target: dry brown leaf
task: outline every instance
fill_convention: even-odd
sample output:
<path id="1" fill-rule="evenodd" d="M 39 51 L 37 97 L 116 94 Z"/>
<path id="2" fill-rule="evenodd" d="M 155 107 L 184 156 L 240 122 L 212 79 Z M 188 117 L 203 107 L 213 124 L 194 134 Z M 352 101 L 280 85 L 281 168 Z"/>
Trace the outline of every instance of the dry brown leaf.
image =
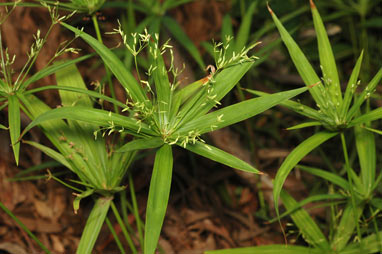
<path id="1" fill-rule="evenodd" d="M 65 248 L 63 243 L 61 237 L 60 237 L 57 235 L 52 234 L 51 236 L 50 234 L 50 238 L 52 241 L 52 243 L 54 251 L 58 254 L 59 253 L 63 253 L 65 252 Z"/>
<path id="2" fill-rule="evenodd" d="M 0 249 L 1 251 L 5 251 L 10 254 L 27 254 L 27 252 L 20 246 L 14 243 L 8 242 L 2 242 L 4 243 L 0 243 Z"/>

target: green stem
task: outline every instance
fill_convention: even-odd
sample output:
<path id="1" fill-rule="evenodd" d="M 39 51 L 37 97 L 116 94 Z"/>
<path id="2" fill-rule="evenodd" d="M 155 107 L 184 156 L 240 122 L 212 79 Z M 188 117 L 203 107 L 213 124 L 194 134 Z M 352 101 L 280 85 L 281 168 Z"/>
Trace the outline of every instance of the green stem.
<path id="1" fill-rule="evenodd" d="M 131 207 L 132 208 L 128 201 L 127 202 L 126 191 L 122 191 L 120 196 L 122 213 L 123 220 L 128 231 L 132 234 L 133 234 L 134 239 L 138 240 L 139 239 L 135 236 L 134 231 L 129 222 L 128 215 L 128 211 Z"/>
<path id="2" fill-rule="evenodd" d="M 348 154 L 345 137 L 343 132 L 341 132 L 341 139 L 343 151 L 344 152 L 345 166 L 347 171 L 347 175 L 350 188 L 351 200 L 353 208 L 353 212 L 357 230 L 357 235 L 359 239 L 360 243 L 362 238 L 360 227 L 358 221 L 358 214 L 355 197 L 354 188 L 352 183 L 351 174 L 351 168 L 349 162 Z M 362 243 L 361 246 L 362 248 Z"/>
<path id="3" fill-rule="evenodd" d="M 99 234 L 102 226 L 104 222 L 110 206 L 113 197 L 101 197 L 96 200 L 94 205 L 86 222 L 85 228 L 83 230 L 79 244 L 75 254 L 91 254 Z"/>
<path id="4" fill-rule="evenodd" d="M 104 62 L 104 65 L 106 73 L 107 82 L 109 85 L 110 92 L 113 99 L 116 99 L 116 96 L 113 84 L 111 78 L 111 73 L 108 67 L 107 67 Z M 98 41 L 103 44 L 103 42 L 99 26 L 96 14 L 94 14 L 92 15 L 92 19 L 94 26 L 95 30 Z M 117 114 L 118 112 L 118 107 L 114 104 L 113 103 L 114 110 Z"/>
<path id="5" fill-rule="evenodd" d="M 118 210 L 115 205 L 114 202 L 111 202 L 111 207 L 114 214 L 121 228 L 127 242 L 130 248 L 131 249 L 133 254 L 134 254 L 138 253 L 136 248 L 127 230 L 119 213 Z"/>
<path id="6" fill-rule="evenodd" d="M 49 27 L 49 28 L 42 41 L 41 46 L 40 46 L 35 54 L 32 59 L 28 59 L 27 63 L 24 66 L 22 70 L 16 80 L 14 84 L 15 84 L 15 90 L 17 90 L 21 85 L 27 76 L 40 53 L 46 42 L 48 37 L 50 34 L 55 24 L 56 23 L 52 23 Z"/>
<path id="7" fill-rule="evenodd" d="M 39 240 L 21 221 L 0 201 L 0 208 L 17 223 L 32 239 L 39 245 L 44 252 L 49 254 L 51 253 L 45 245 L 41 242 Z"/>
<path id="8" fill-rule="evenodd" d="M 136 219 L 137 227 L 139 238 L 140 245 L 143 246 L 144 244 L 143 232 L 142 230 L 144 226 L 143 227 L 142 222 L 140 219 L 139 211 L 136 198 L 134 185 L 133 180 L 131 173 L 129 175 L 129 184 L 131 196 L 133 207 L 133 213 Z"/>
<path id="9" fill-rule="evenodd" d="M 372 220 L 373 222 L 374 229 L 376 234 L 377 241 L 379 244 L 379 249 L 382 254 L 382 239 L 380 238 L 380 234 L 377 232 L 379 232 L 378 227 L 377 220 L 376 220 L 372 206 L 369 205 L 369 208 L 371 216 L 373 216 Z"/>
<path id="10" fill-rule="evenodd" d="M 108 218 L 106 216 L 106 223 L 109 229 L 112 234 L 117 245 L 122 254 L 125 254 L 126 253 L 122 244 L 116 232 L 113 227 L 113 226 Z"/>

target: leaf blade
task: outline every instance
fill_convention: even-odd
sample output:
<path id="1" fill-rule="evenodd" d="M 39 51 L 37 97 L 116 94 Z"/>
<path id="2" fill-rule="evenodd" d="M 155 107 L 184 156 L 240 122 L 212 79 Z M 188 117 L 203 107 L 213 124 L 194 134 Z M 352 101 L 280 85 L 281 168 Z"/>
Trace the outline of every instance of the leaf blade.
<path id="1" fill-rule="evenodd" d="M 8 97 L 8 110 L 9 128 L 10 136 L 15 160 L 17 165 L 18 165 L 19 161 L 20 143 L 18 142 L 18 138 L 20 135 L 20 106 L 19 101 L 17 97 L 17 95 L 13 94 Z"/>
<path id="2" fill-rule="evenodd" d="M 115 55 L 112 51 L 92 37 L 84 32 L 77 29 L 63 22 L 59 23 L 69 30 L 73 32 L 84 40 L 99 54 L 107 66 L 113 73 L 120 82 L 123 87 L 128 90 L 129 94 L 135 102 L 143 102 L 147 99 L 147 95 L 145 93 L 143 89 L 137 82 L 133 76 L 129 71 L 125 69 L 123 64 Z"/>
<path id="3" fill-rule="evenodd" d="M 167 207 L 170 191 L 172 174 L 173 162 L 172 149 L 170 145 L 164 144 L 156 153 L 153 171 L 151 179 L 146 213 L 145 235 L 144 240 L 144 254 L 153 254 L 157 246 Z"/>
<path id="4" fill-rule="evenodd" d="M 203 142 L 196 141 L 195 144 L 187 144 L 184 148 L 190 151 L 212 160 L 218 162 L 236 169 L 252 173 L 262 174 L 260 171 L 253 167 L 249 164 L 230 154 L 224 151 L 213 146 L 202 143 Z"/>
<path id="5" fill-rule="evenodd" d="M 276 213 L 279 214 L 278 205 L 278 200 L 284 183 L 287 177 L 290 172 L 297 164 L 297 163 L 311 151 L 327 140 L 333 137 L 339 133 L 332 132 L 322 131 L 324 132 L 319 132 L 310 137 L 297 146 L 287 157 L 282 164 L 279 169 L 276 175 L 274 182 L 273 198 L 275 203 Z"/>
<path id="6" fill-rule="evenodd" d="M 202 134 L 210 131 L 219 129 L 229 125 L 231 125 L 240 121 L 247 119 L 268 109 L 307 90 L 307 87 L 301 88 L 255 98 L 248 100 L 220 109 L 208 114 L 199 117 L 189 122 L 182 127 L 178 131 L 179 133 L 186 134 L 192 130 L 198 130 L 198 133 Z"/>

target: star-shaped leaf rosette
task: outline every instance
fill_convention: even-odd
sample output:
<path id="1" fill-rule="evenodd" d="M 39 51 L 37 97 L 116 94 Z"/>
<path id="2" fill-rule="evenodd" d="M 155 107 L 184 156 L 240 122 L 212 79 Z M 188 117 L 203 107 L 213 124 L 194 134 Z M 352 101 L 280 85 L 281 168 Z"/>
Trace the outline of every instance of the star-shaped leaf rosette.
<path id="1" fill-rule="evenodd" d="M 115 113 L 104 110 L 77 106 L 56 108 L 38 117 L 26 128 L 24 132 L 44 121 L 60 118 L 83 121 L 104 127 L 100 130 L 103 134 L 116 131 L 128 133 L 134 136 L 134 140 L 121 147 L 118 152 L 124 152 L 145 149 L 156 149 L 155 161 L 150 186 L 146 214 L 144 249 L 145 254 L 154 253 L 157 245 L 167 206 L 170 191 L 173 163 L 172 146 L 176 145 L 195 153 L 231 167 L 237 169 L 257 174 L 261 172 L 249 164 L 224 151 L 205 143 L 201 135 L 219 129 L 249 118 L 266 110 L 307 90 L 308 87 L 287 91 L 252 99 L 219 109 L 220 101 L 239 81 L 250 68 L 257 58 L 247 54 L 255 45 L 232 54 L 231 58 L 226 58 L 225 53 L 227 48 L 220 44 L 215 44 L 215 66 L 210 66 L 211 73 L 203 78 L 182 88 L 176 78 L 179 72 L 172 63 L 173 58 L 171 45 L 167 42 L 160 47 L 158 35 L 150 35 L 146 31 L 142 34 L 133 34 L 133 44 L 127 44 L 127 37 L 120 28 L 113 32 L 120 34 L 125 45 L 134 57 L 138 81 L 111 50 L 86 33 L 62 22 L 63 26 L 72 31 L 88 43 L 97 53 L 125 89 L 128 99 L 121 113 Z M 145 51 L 149 64 L 143 76 L 138 70 L 137 55 Z M 166 67 L 163 56 L 169 57 L 170 66 Z"/>

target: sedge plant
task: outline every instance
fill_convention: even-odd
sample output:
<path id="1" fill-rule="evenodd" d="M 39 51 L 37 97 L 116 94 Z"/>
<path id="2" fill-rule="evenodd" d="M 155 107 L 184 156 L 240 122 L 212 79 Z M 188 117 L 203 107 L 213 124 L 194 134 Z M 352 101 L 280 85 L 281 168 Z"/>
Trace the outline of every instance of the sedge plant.
<path id="1" fill-rule="evenodd" d="M 232 253 L 268 253 L 273 250 L 282 253 L 376 253 L 382 251 L 382 232 L 378 227 L 377 218 L 381 208 L 375 195 L 376 190 L 382 179 L 382 174 L 377 175 L 376 150 L 374 133 L 381 134 L 378 130 L 372 128 L 373 121 L 380 120 L 382 116 L 381 108 L 371 109 L 370 104 L 366 103 L 364 112 L 361 107 L 371 96 L 382 77 L 382 67 L 378 72 L 359 94 L 355 90 L 362 83 L 358 80 L 363 54 L 359 58 L 354 68 L 344 93 L 341 92 L 340 83 L 333 54 L 324 25 L 314 3 L 310 1 L 317 38 L 322 75 L 321 80 L 298 46 L 269 7 L 269 10 L 294 63 L 305 84 L 317 83 L 318 85 L 309 90 L 317 106 L 317 110 L 305 105 L 289 100 L 280 104 L 313 120 L 295 126 L 289 129 L 297 129 L 314 126 L 322 126 L 325 130 L 318 131 L 295 148 L 287 157 L 279 168 L 274 181 L 274 199 L 277 216 L 279 220 L 278 202 L 280 197 L 287 211 L 283 216 L 289 213 L 304 238 L 311 247 L 297 246 L 275 245 L 206 252 L 211 254 Z M 328 181 L 339 188 L 336 193 L 327 189 L 329 193 L 312 196 L 298 204 L 282 187 L 288 175 L 303 157 L 326 141 L 336 136 L 340 136 L 341 140 L 340 147 L 343 151 L 344 157 L 344 169 L 347 175 L 344 179 L 335 172 L 328 172 L 321 169 L 299 166 L 302 169 Z M 343 209 L 336 213 L 338 206 L 331 205 L 332 229 L 328 239 L 302 206 L 313 201 L 329 201 L 341 200 L 345 204 Z M 349 160 L 348 146 L 345 133 L 354 132 L 359 165 L 359 173 L 353 168 L 357 165 Z M 370 233 L 368 229 L 361 229 L 359 221 L 368 215 L 373 225 Z M 248 90 L 257 95 L 268 96 L 258 91 Z M 353 237 L 354 243 L 350 242 Z"/>
<path id="2" fill-rule="evenodd" d="M 114 31 L 121 34 L 124 43 L 135 59 L 142 52 L 146 51 L 150 65 L 143 76 L 137 68 L 138 82 L 113 52 L 94 38 L 82 31 L 62 22 L 63 26 L 75 33 L 88 43 L 102 59 L 126 91 L 127 100 L 121 114 L 99 109 L 85 108 L 81 106 L 62 107 L 51 110 L 39 116 L 25 129 L 24 133 L 35 126 L 49 120 L 64 119 L 87 122 L 102 127 L 101 131 L 112 133 L 116 131 L 134 136 L 134 140 L 124 145 L 117 151 L 122 153 L 151 148 L 156 149 L 154 166 L 150 184 L 146 213 L 143 252 L 147 254 L 155 253 L 169 198 L 173 165 L 172 146 L 178 146 L 197 154 L 239 170 L 255 173 L 261 173 L 256 168 L 226 152 L 206 143 L 202 138 L 202 134 L 231 125 L 260 113 L 307 90 L 307 87 L 256 98 L 211 111 L 219 105 L 220 101 L 252 66 L 256 57 L 246 55 L 252 47 L 242 50 L 236 55 L 229 58 L 225 55 L 225 49 L 216 44 L 215 51 L 217 55 L 216 67 L 210 65 L 211 73 L 207 76 L 183 88 L 179 88 L 176 76 L 180 73 L 173 66 L 171 45 L 167 42 L 160 46 L 158 35 L 152 36 L 146 32 L 142 34 L 133 34 L 133 44 L 128 44 L 127 35 L 119 28 Z M 169 54 L 170 64 L 168 69 L 164 63 L 163 55 Z"/>
<path id="3" fill-rule="evenodd" d="M 84 228 L 81 237 L 76 253 L 91 253 L 99 233 L 111 206 L 114 213 L 118 213 L 113 202 L 113 198 L 116 193 L 124 190 L 126 186 L 121 186 L 121 182 L 135 156 L 136 152 L 116 153 L 119 143 L 124 138 L 115 138 L 116 142 L 111 143 L 105 137 L 100 135 L 94 136 L 99 127 L 93 124 L 72 120 L 64 121 L 59 118 L 51 121 L 43 122 L 39 126 L 57 150 L 32 141 L 22 141 L 37 148 L 69 169 L 78 176 L 79 180 L 72 180 L 72 182 L 81 187 L 75 187 L 54 177 L 58 181 L 74 189 L 76 198 L 73 203 L 75 214 L 79 208 L 81 199 L 90 196 L 94 198 L 95 204 L 91 211 Z M 93 109 L 95 96 L 104 101 L 114 99 L 103 96 L 99 96 L 96 92 L 88 91 L 75 65 L 70 65 L 56 72 L 57 87 L 63 108 L 75 105 L 80 106 L 85 109 Z M 30 118 L 33 119 L 52 109 L 32 94 L 28 93 L 19 96 L 24 110 Z M 127 242 L 135 254 L 136 250 L 130 237 L 127 235 Z"/>
<path id="4" fill-rule="evenodd" d="M 60 16 L 56 7 L 47 6 L 52 21 L 45 35 L 41 34 L 39 29 L 34 36 L 34 42 L 27 54 L 28 58 L 21 70 L 16 76 L 13 66 L 16 57 L 15 55 L 11 56 L 8 51 L 8 48 L 3 49 L 2 38 L 2 33 L 0 30 L 0 66 L 1 70 L 0 83 L 0 110 L 2 110 L 6 107 L 8 107 L 8 127 L 2 124 L 1 123 L 0 128 L 9 130 L 16 164 L 18 164 L 19 158 L 20 144 L 17 140 L 20 134 L 20 104 L 18 95 L 25 93 L 30 85 L 64 67 L 73 63 L 81 61 L 89 57 L 89 55 L 78 58 L 74 60 L 63 63 L 51 65 L 53 61 L 63 54 L 68 52 L 77 53 L 77 49 L 69 47 L 73 40 L 61 42 L 54 55 L 45 67 L 32 75 L 31 74 L 32 69 L 54 26 L 70 17 L 74 13 L 64 16 Z M 5 10 L 4 15 L 0 17 L 0 26 L 2 26 L 14 9 L 19 5 L 20 1 L 16 1 L 10 6 L 4 6 Z"/>

